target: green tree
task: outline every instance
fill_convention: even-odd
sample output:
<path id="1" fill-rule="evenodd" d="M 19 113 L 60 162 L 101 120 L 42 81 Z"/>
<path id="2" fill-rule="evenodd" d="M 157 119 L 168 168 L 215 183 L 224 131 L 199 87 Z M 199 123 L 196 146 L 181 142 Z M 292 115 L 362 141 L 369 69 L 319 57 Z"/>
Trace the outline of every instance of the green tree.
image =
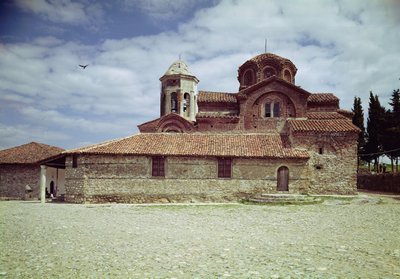
<path id="1" fill-rule="evenodd" d="M 358 142 L 358 158 L 360 158 L 365 152 L 365 144 L 366 146 L 365 137 L 365 136 L 364 115 L 361 100 L 359 97 L 355 97 L 352 110 L 354 114 L 352 119 L 352 123 L 360 129 L 362 131 L 359 133 Z"/>
<path id="2" fill-rule="evenodd" d="M 366 140 L 365 151 L 366 155 L 364 157 L 369 163 L 374 159 L 374 168 L 376 172 L 378 169 L 380 154 L 378 153 L 383 151 L 383 146 L 382 141 L 385 131 L 386 121 L 385 123 L 386 112 L 385 108 L 381 106 L 378 96 L 370 92 L 369 104 L 367 124 L 367 136 Z"/>
<path id="3" fill-rule="evenodd" d="M 391 109 L 387 111 L 386 118 L 385 133 L 383 137 L 383 142 L 382 140 L 384 150 L 388 152 L 384 153 L 391 159 L 392 172 L 394 169 L 394 161 L 396 161 L 396 172 L 398 172 L 398 160 L 400 156 L 400 90 L 393 90 L 390 103 Z"/>

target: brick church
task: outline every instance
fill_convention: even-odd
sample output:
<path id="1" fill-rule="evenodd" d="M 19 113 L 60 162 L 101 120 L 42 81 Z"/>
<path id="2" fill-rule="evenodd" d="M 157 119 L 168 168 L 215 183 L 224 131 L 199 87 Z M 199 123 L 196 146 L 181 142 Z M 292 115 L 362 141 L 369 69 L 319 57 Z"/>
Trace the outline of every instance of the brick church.
<path id="1" fill-rule="evenodd" d="M 212 202 L 237 201 L 262 193 L 339 194 L 355 194 L 356 188 L 357 140 L 359 130 L 351 122 L 352 112 L 339 109 L 339 99 L 331 93 L 311 93 L 295 84 L 297 68 L 290 60 L 270 53 L 265 53 L 249 59 L 238 68 L 239 92 L 225 92 L 197 91 L 199 81 L 182 60 L 175 61 L 160 79 L 161 84 L 160 101 L 160 117 L 138 126 L 140 133 L 128 137 L 68 151 L 61 154 L 65 157 L 65 199 L 69 202 L 131 202 L 135 203 L 154 202 Z"/>

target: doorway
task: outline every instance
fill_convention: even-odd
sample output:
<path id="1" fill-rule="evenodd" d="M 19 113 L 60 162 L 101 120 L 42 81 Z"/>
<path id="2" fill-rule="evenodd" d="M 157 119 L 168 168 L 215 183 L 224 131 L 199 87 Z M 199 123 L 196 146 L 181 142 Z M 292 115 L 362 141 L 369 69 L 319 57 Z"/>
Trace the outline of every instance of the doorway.
<path id="1" fill-rule="evenodd" d="M 289 189 L 289 184 L 288 186 L 289 180 L 289 170 L 286 166 L 282 166 L 278 169 L 277 174 L 277 191 L 288 191 Z"/>

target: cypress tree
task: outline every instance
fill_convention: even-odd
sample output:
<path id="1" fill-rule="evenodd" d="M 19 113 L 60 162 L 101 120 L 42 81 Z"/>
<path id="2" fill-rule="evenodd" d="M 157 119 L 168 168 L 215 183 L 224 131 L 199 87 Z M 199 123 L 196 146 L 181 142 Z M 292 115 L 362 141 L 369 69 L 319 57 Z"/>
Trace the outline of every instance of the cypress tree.
<path id="1" fill-rule="evenodd" d="M 379 160 L 380 154 L 375 154 L 383 151 L 382 139 L 385 132 L 385 122 L 386 110 L 381 105 L 378 96 L 373 94 L 371 90 L 370 94 L 367 124 L 367 138 L 365 147 L 365 151 L 368 155 L 365 156 L 366 160 L 369 162 L 374 159 L 375 170 L 378 171 Z"/>
<path id="2" fill-rule="evenodd" d="M 394 165 L 393 161 L 396 160 L 396 170 L 398 173 L 398 160 L 400 156 L 400 140 L 400 90 L 398 89 L 393 91 L 390 104 L 391 108 L 387 113 L 386 125 L 386 129 L 383 142 L 383 146 L 386 151 L 389 151 L 385 154 L 391 159 L 392 171 L 394 170 Z"/>
<path id="3" fill-rule="evenodd" d="M 359 97 L 354 97 L 353 109 L 352 110 L 354 114 L 352 119 L 352 123 L 360 129 L 362 131 L 359 133 L 358 142 L 358 158 L 362 158 L 362 154 L 365 153 L 365 143 L 366 145 L 365 138 L 365 137 L 364 115 L 361 100 Z"/>

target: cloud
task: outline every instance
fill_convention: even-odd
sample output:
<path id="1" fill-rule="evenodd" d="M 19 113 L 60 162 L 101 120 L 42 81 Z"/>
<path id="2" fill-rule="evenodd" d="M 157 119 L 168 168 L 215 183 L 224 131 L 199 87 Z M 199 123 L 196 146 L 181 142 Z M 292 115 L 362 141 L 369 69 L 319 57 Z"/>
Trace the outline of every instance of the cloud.
<path id="1" fill-rule="evenodd" d="M 36 14 L 44 19 L 52 22 L 73 25 L 82 25 L 92 29 L 96 29 L 96 25 L 100 22 L 104 15 L 104 10 L 101 4 L 95 2 L 91 3 L 86 1 L 56 0 L 16 0 L 15 3 L 18 7 L 28 12 Z"/>
<path id="2" fill-rule="evenodd" d="M 189 10 L 195 6 L 197 0 L 124 0 L 124 5 L 129 9 L 140 9 L 144 13 L 150 17 L 156 20 L 162 20 L 162 21 L 179 18 L 183 17 Z"/>
<path id="3" fill-rule="evenodd" d="M 232 92 L 238 91 L 237 70 L 239 66 L 252 57 L 264 51 L 264 39 L 268 37 L 268 51 L 289 58 L 298 68 L 296 84 L 311 92 L 332 92 L 340 98 L 342 108 L 350 109 L 355 95 L 362 97 L 364 108 L 367 112 L 368 94 L 370 90 L 380 95 L 382 104 L 387 104 L 392 90 L 399 87 L 399 76 L 400 55 L 398 47 L 400 19 L 398 2 L 364 1 L 287 1 L 264 1 L 224 0 L 214 6 L 198 9 L 192 19 L 180 24 L 177 29 L 151 35 L 118 39 L 106 39 L 97 44 L 84 44 L 59 37 L 39 37 L 28 43 L 0 44 L 0 102 L 8 106 L 7 116 L 3 113 L 0 134 L 8 134 L 19 142 L 25 137 L 30 138 L 28 133 L 22 132 L 27 126 L 34 137 L 40 137 L 35 129 L 54 133 L 54 139 L 49 134 L 41 141 L 52 144 L 63 143 L 63 147 L 77 147 L 81 142 L 92 143 L 135 133 L 137 125 L 159 116 L 159 79 L 180 53 L 188 64 L 190 71 L 200 79 L 199 89 Z M 132 7 L 138 7 L 154 18 L 164 19 L 161 11 L 168 9 L 179 14 L 192 7 L 193 1 L 178 1 L 166 2 L 133 0 L 125 2 Z M 88 5 L 67 1 L 36 1 L 31 5 L 19 0 L 33 12 L 49 18 L 60 17 L 59 21 L 68 22 L 71 18 L 49 10 L 64 4 L 69 12 L 75 9 L 88 14 Z M 0 145 L 5 147 L 13 142 L 2 139 Z M 108 17 L 98 6 L 98 17 Z M 80 63 L 90 64 L 85 70 L 78 67 Z"/>

